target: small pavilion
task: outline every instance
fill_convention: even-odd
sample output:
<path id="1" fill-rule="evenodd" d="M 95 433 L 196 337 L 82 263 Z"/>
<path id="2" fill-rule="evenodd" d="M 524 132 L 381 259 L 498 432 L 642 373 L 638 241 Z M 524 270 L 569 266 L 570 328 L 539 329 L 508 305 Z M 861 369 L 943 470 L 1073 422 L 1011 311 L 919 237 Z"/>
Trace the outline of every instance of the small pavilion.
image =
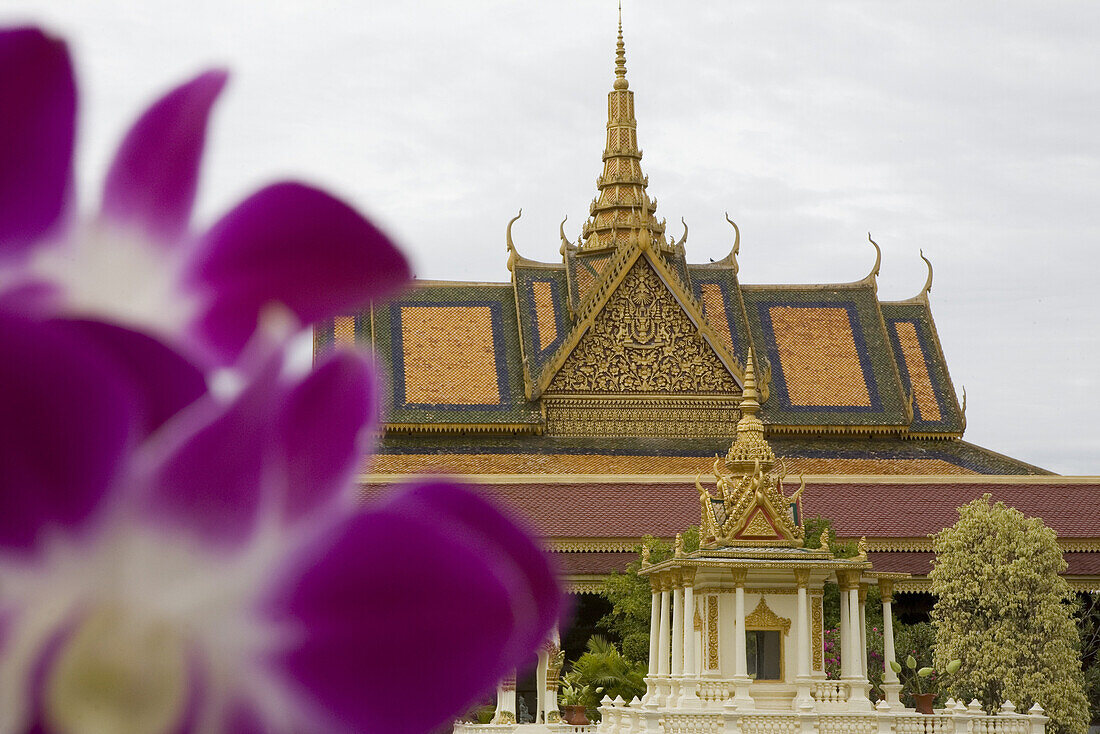
<path id="1" fill-rule="evenodd" d="M 804 484 L 787 496 L 783 476 L 776 468 L 776 458 L 764 437 L 751 354 L 746 365 L 744 391 L 735 439 L 725 458 L 716 458 L 713 467 L 715 486 L 710 490 L 697 481 L 701 514 L 699 550 L 685 554 L 678 539 L 674 557 L 656 565 L 643 564 L 642 574 L 649 577 L 653 589 L 648 687 L 644 702 L 674 708 L 732 700 L 739 710 L 814 711 L 818 702 L 849 711 L 873 711 L 864 662 L 866 658 L 865 602 L 868 585 L 877 582 L 882 590 L 887 661 L 894 659 L 891 618 L 892 582 L 900 574 L 876 574 L 869 564 L 864 543 L 855 558 L 835 558 L 826 532 L 818 548 L 805 548 L 800 506 Z M 841 636 L 843 674 L 840 681 L 825 680 L 822 600 L 826 581 L 837 580 L 841 590 Z M 887 665 L 887 702 L 900 708 L 898 678 Z"/>
<path id="2" fill-rule="evenodd" d="M 706 488 L 696 479 L 701 511 L 700 549 L 686 553 L 678 535 L 673 557 L 651 565 L 643 558 L 642 574 L 649 577 L 652 588 L 649 665 L 645 697 L 629 702 L 604 698 L 598 731 L 619 734 L 640 732 L 808 734 L 812 732 L 911 732 L 923 734 L 969 731 L 1042 734 L 1046 719 L 1037 707 L 1027 714 L 1017 714 L 1008 702 L 997 716 L 985 716 L 975 702 L 968 706 L 950 700 L 946 708 L 929 717 L 901 705 L 901 684 L 888 663 L 895 659 L 892 623 L 893 583 L 907 574 L 877 573 L 868 561 L 866 543 L 861 540 L 856 557 L 836 558 L 826 531 L 817 548 L 805 548 L 800 503 L 804 483 L 789 495 L 774 455 L 764 436 L 751 351 L 746 362 L 744 388 L 735 440 L 726 456 L 713 462 L 714 488 Z M 873 583 L 881 590 L 884 624 L 884 679 L 881 699 L 873 703 L 867 675 L 866 592 Z M 824 663 L 823 596 L 826 582 L 837 582 L 841 591 L 841 679 L 827 679 Z"/>

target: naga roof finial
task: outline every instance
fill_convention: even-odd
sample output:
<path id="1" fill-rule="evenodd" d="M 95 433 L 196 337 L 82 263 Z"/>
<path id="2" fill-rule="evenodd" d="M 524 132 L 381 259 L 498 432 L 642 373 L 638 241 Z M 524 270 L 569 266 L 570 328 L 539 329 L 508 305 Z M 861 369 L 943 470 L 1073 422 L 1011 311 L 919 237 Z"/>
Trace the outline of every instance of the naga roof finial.
<path id="1" fill-rule="evenodd" d="M 567 249 L 571 248 L 572 244 L 565 235 L 564 226 L 568 218 L 567 214 L 563 219 L 559 226 L 559 229 L 561 241 L 561 254 L 564 256 Z"/>
<path id="2" fill-rule="evenodd" d="M 511 231 L 512 231 L 512 226 L 522 215 L 522 209 L 520 209 L 517 215 L 509 221 L 506 230 L 506 242 L 508 254 L 508 258 L 507 267 L 509 271 L 512 271 L 519 256 L 513 242 Z"/>
<path id="3" fill-rule="evenodd" d="M 679 248 L 685 244 L 688 234 L 688 226 L 684 218 L 682 216 L 681 220 L 684 227 L 684 232 L 682 236 L 678 242 L 676 242 L 675 247 Z"/>
<path id="4" fill-rule="evenodd" d="M 880 271 L 881 259 L 882 256 L 881 249 L 877 243 L 871 238 L 871 233 L 868 231 L 868 241 L 875 247 L 876 253 L 876 259 L 873 267 L 866 279 L 869 279 L 877 277 Z"/>
<path id="5" fill-rule="evenodd" d="M 932 264 L 928 258 L 924 256 L 922 248 L 920 251 L 920 256 L 925 262 L 927 264 L 928 272 L 926 281 L 918 297 L 922 296 L 926 298 L 932 287 L 933 277 L 933 269 Z"/>
<path id="6" fill-rule="evenodd" d="M 962 388 L 961 421 L 962 429 L 964 432 L 967 424 L 966 417 L 967 397 L 965 385 Z"/>
<path id="7" fill-rule="evenodd" d="M 725 219 L 733 228 L 735 232 L 735 241 L 729 254 L 719 262 L 731 264 L 736 275 L 739 269 L 737 261 L 737 257 L 739 253 L 740 243 L 740 233 L 738 225 L 729 217 L 728 212 L 725 212 Z"/>

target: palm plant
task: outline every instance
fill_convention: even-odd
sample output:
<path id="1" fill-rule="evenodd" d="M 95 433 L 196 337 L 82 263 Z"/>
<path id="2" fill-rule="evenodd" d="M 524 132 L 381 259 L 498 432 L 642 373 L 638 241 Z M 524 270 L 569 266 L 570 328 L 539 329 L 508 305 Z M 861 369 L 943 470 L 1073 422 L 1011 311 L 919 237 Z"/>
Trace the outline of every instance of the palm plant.
<path id="1" fill-rule="evenodd" d="M 644 680 L 648 667 L 642 662 L 632 662 L 623 657 L 615 645 L 602 636 L 595 635 L 587 642 L 587 650 L 573 663 L 572 668 L 566 678 L 570 685 L 576 688 L 588 687 L 588 700 L 584 701 L 590 709 L 597 707 L 600 700 L 606 695 L 614 699 L 620 696 L 627 701 L 644 694 L 646 687 Z"/>

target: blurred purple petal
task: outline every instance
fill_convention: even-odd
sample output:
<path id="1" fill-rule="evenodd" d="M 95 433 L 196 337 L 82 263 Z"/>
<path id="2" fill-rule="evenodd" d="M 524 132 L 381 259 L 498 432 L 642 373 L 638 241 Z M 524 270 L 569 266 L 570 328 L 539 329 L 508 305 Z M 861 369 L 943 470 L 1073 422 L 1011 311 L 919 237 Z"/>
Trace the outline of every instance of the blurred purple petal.
<path id="1" fill-rule="evenodd" d="M 389 239 L 352 208 L 326 193 L 303 184 L 287 182 L 271 185 L 252 195 L 219 220 L 205 236 L 194 261 L 192 282 L 209 297 L 207 310 L 198 320 L 199 331 L 213 347 L 230 359 L 238 353 L 256 327 L 261 310 L 271 302 L 285 304 L 305 324 L 364 307 L 372 300 L 399 289 L 409 277 L 408 264 Z"/>
<path id="2" fill-rule="evenodd" d="M 137 224 L 163 240 L 176 240 L 186 231 L 196 193 L 209 113 L 228 77 L 225 70 L 207 72 L 176 88 L 156 102 L 139 118 L 122 142 L 106 178 L 103 201 L 103 213 L 117 222 Z"/>
<path id="3" fill-rule="evenodd" d="M 142 499 L 142 509 L 151 520 L 186 530 L 222 547 L 237 547 L 246 542 L 255 529 L 259 510 L 273 478 L 270 471 L 272 419 L 285 390 L 278 381 L 281 359 L 272 359 L 235 400 L 226 404 L 209 395 L 169 426 L 169 435 L 162 439 L 172 442 L 148 479 L 147 493 Z"/>
<path id="4" fill-rule="evenodd" d="M 514 521 L 520 518 L 509 518 L 468 489 L 457 491 L 455 486 L 446 482 L 435 481 L 407 488 L 387 504 L 391 512 L 399 512 L 412 517 L 437 517 L 442 526 L 437 532 L 448 534 L 469 543 L 476 542 L 484 545 L 484 552 L 500 559 L 510 559 L 511 563 L 507 568 L 516 575 L 507 586 L 516 592 L 513 598 L 519 618 L 533 620 L 529 625 L 518 627 L 513 643 L 516 654 L 522 657 L 542 641 L 546 631 L 560 619 L 564 610 L 564 603 L 555 574 L 548 566 L 548 557 Z"/>
<path id="5" fill-rule="evenodd" d="M 375 424 L 377 408 L 372 368 L 362 356 L 339 351 L 317 367 L 288 397 L 280 419 L 281 444 L 287 461 L 284 511 L 289 518 L 303 517 L 320 505 L 351 487 L 351 479 L 359 468 L 369 439 L 368 432 Z"/>
<path id="6" fill-rule="evenodd" d="M 89 342 L 55 323 L 34 321 L 0 313 L 0 432 L 0 546 L 29 548 L 42 530 L 52 526 L 75 527 L 86 521 L 102 500 L 118 472 L 123 455 L 129 449 L 135 402 L 124 375 Z"/>
<path id="7" fill-rule="evenodd" d="M 63 301 L 62 293 L 54 284 L 36 280 L 26 280 L 14 284 L 10 287 L 0 292 L 0 312 L 32 318 L 45 318 L 56 312 Z"/>
<path id="8" fill-rule="evenodd" d="M 228 734 L 268 734 L 271 730 L 264 723 L 253 707 L 246 702 L 237 700 L 230 704 L 228 712 L 224 718 L 222 730 Z"/>
<path id="9" fill-rule="evenodd" d="M 58 326 L 79 332 L 116 361 L 119 372 L 131 385 L 141 403 L 140 412 L 137 419 L 141 436 L 151 433 L 179 411 L 199 398 L 206 390 L 205 378 L 199 368 L 162 343 L 144 334 L 99 321 L 62 321 Z"/>
<path id="10" fill-rule="evenodd" d="M 496 509 L 464 489 L 441 483 L 401 492 L 388 501 L 337 523 L 297 557 L 297 565 L 288 569 L 272 597 L 271 609 L 276 621 L 300 626 L 304 641 L 273 662 L 347 730 L 397 733 L 430 731 L 462 712 L 479 696 L 491 690 L 506 672 L 526 661 L 535 644 L 545 636 L 562 600 L 546 556 Z M 425 697 L 423 687 L 408 682 L 422 680 L 427 660 L 435 680 L 447 682 Z"/>
<path id="11" fill-rule="evenodd" d="M 293 524 L 310 517 L 314 511 L 350 488 L 350 482 L 364 452 L 362 442 L 376 415 L 372 368 L 360 355 L 337 353 L 295 384 L 281 378 L 282 352 L 270 353 L 240 394 L 229 403 L 208 395 L 165 427 L 168 434 L 142 501 L 145 513 L 226 547 L 236 547 L 248 540 L 263 509 L 275 512 L 284 523 Z"/>
<path id="12" fill-rule="evenodd" d="M 46 236 L 63 215 L 71 189 L 76 105 L 76 91 L 70 59 L 64 42 L 50 38 L 35 28 L 0 30 L 0 182 L 0 259 L 22 254 L 36 241 Z"/>

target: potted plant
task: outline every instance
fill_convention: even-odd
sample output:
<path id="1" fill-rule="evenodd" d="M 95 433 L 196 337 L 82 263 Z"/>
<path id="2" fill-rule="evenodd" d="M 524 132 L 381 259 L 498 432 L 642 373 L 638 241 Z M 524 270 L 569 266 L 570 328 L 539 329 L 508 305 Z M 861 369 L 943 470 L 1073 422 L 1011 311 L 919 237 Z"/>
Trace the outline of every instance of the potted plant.
<path id="1" fill-rule="evenodd" d="M 936 695 L 935 691 L 926 691 L 926 680 L 936 672 L 934 668 L 929 666 L 918 668 L 917 661 L 913 655 L 909 655 L 906 660 L 906 666 L 911 672 L 910 681 L 914 690 L 911 692 L 917 712 L 924 714 L 934 714 L 933 703 Z M 948 675 L 953 675 L 961 665 L 961 660 L 955 659 L 948 663 L 938 676 L 939 682 Z M 889 663 L 894 673 L 901 674 L 902 668 L 900 664 L 893 660 Z"/>
<path id="2" fill-rule="evenodd" d="M 586 703 L 589 697 L 590 691 L 590 685 L 579 685 L 574 675 L 568 674 L 563 679 L 559 692 L 559 701 L 565 723 L 576 726 L 584 726 L 590 723 L 586 715 Z"/>

